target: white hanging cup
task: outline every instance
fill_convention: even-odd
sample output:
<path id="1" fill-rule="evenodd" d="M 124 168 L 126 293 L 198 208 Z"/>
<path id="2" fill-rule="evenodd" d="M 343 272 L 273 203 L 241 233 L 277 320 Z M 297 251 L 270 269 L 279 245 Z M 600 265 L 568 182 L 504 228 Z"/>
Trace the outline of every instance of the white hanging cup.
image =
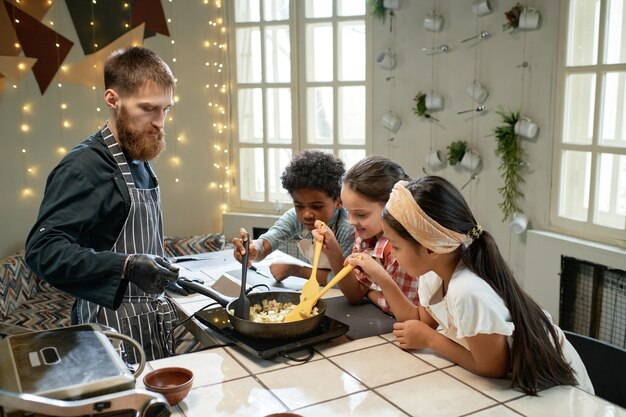
<path id="1" fill-rule="evenodd" d="M 461 160 L 460 165 L 464 168 L 470 171 L 475 171 L 478 167 L 480 163 L 481 159 L 479 153 L 474 150 L 468 149 L 464 154 Z"/>
<path id="2" fill-rule="evenodd" d="M 399 129 L 401 125 L 401 121 L 399 117 L 392 111 L 387 111 L 383 116 L 381 120 L 382 125 L 391 132 L 396 133 Z"/>
<path id="3" fill-rule="evenodd" d="M 521 13 L 519 19 L 519 23 L 518 27 L 521 29 L 531 30 L 536 29 L 539 25 L 540 15 L 539 11 L 533 8 L 525 8 Z"/>
<path id="4" fill-rule="evenodd" d="M 510 224 L 511 232 L 518 234 L 522 233 L 527 229 L 529 220 L 527 216 L 521 213 L 515 212 L 512 216 L 512 220 Z"/>
<path id="5" fill-rule="evenodd" d="M 466 89 L 467 94 L 476 102 L 482 105 L 488 97 L 489 93 L 479 82 L 475 81 L 473 83 L 468 85 Z"/>
<path id="6" fill-rule="evenodd" d="M 426 15 L 423 22 L 423 27 L 427 30 L 433 32 L 438 32 L 442 30 L 443 24 L 443 16 L 435 13 L 431 13 Z"/>
<path id="7" fill-rule="evenodd" d="M 401 8 L 401 0 L 383 0 L 383 5 L 386 9 L 390 9 L 397 10 Z"/>
<path id="8" fill-rule="evenodd" d="M 444 106 L 444 100 L 443 96 L 435 92 L 431 92 L 426 95 L 425 101 L 425 105 L 428 111 L 435 111 L 442 110 Z"/>
<path id="9" fill-rule="evenodd" d="M 396 65 L 396 61 L 395 54 L 390 50 L 385 50 L 387 51 L 382 51 L 377 54 L 376 60 L 377 64 L 383 69 L 390 71 L 394 69 Z"/>
<path id="10" fill-rule="evenodd" d="M 475 15 L 479 16 L 483 16 L 492 13 L 492 9 L 489 0 L 477 0 L 473 2 L 472 6 L 472 10 Z"/>
<path id="11" fill-rule="evenodd" d="M 538 131 L 538 126 L 529 119 L 530 118 L 523 117 L 516 122 L 514 126 L 514 132 L 518 135 L 530 139 L 535 137 Z"/>
<path id="12" fill-rule="evenodd" d="M 426 161 L 428 167 L 435 170 L 440 168 L 443 167 L 444 163 L 442 152 L 438 150 L 434 150 L 427 156 Z"/>

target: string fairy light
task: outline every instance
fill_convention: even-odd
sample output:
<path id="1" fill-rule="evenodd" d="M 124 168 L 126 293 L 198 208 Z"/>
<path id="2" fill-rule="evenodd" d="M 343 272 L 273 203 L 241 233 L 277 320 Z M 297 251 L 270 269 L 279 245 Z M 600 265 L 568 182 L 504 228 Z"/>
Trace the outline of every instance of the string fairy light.
<path id="1" fill-rule="evenodd" d="M 19 88 L 16 83 L 12 84 L 13 89 L 17 90 L 18 100 L 23 103 L 18 124 L 18 128 L 20 141 L 18 146 L 19 150 L 19 155 L 22 162 L 22 187 L 20 193 L 22 199 L 31 198 L 34 194 L 32 187 L 30 186 L 29 175 L 32 175 L 35 169 L 29 166 L 29 139 L 31 131 L 31 125 L 29 122 L 29 117 L 32 113 L 32 105 L 25 102 L 23 89 Z M 19 19 L 15 18 L 15 8 L 13 8 L 13 16 L 11 16 L 17 27 L 20 23 Z M 26 69 L 27 65 L 18 63 L 18 70 L 23 71 Z M 21 46 L 18 42 L 13 45 L 19 49 Z"/>
<path id="2" fill-rule="evenodd" d="M 219 205 L 219 210 L 223 213 L 227 211 L 229 206 L 228 202 L 231 189 L 231 176 L 229 146 L 229 132 L 227 122 L 229 114 L 227 113 L 228 103 L 227 84 L 228 76 L 226 63 L 226 29 L 224 25 L 224 11 L 221 1 L 212 2 L 205 0 L 204 4 L 207 8 L 208 17 L 207 38 L 201 41 L 204 53 L 203 62 L 207 77 L 204 86 L 207 103 L 206 109 L 208 116 L 208 125 L 210 134 L 209 141 L 211 145 L 211 160 L 214 174 L 210 176 L 216 180 L 208 182 L 207 188 L 208 192 L 221 192 L 226 202 Z"/>
<path id="3" fill-rule="evenodd" d="M 174 137 L 176 138 L 173 143 L 173 155 L 170 159 L 170 163 L 174 168 L 175 175 L 174 176 L 174 183 L 180 183 L 180 174 L 181 160 L 178 153 L 179 149 L 178 144 L 182 142 L 183 134 L 179 135 L 176 120 L 172 112 L 168 116 L 168 122 L 173 126 L 171 127 Z M 171 17 L 167 19 L 170 26 L 170 52 L 171 62 L 170 66 L 173 74 L 177 74 L 176 69 L 177 59 L 176 55 L 177 51 L 175 39 L 174 40 L 175 26 L 174 21 Z M 170 16 L 174 16 L 173 9 L 173 1 L 169 0 L 169 8 Z M 180 101 L 180 95 L 175 95 L 173 99 L 175 104 Z"/>
<path id="4" fill-rule="evenodd" d="M 61 82 L 57 83 L 58 91 L 58 101 L 59 105 L 58 109 L 59 113 L 59 120 L 61 121 L 60 130 L 60 142 L 57 147 L 57 155 L 62 158 L 67 152 L 68 147 L 66 142 L 68 129 L 71 129 L 73 124 L 69 116 L 69 107 L 65 98 L 65 91 Z M 55 40 L 57 65 L 60 69 L 61 73 L 67 72 L 67 67 L 62 64 L 59 52 L 60 45 L 57 31 L 55 31 Z M 50 4 L 53 18 L 50 22 L 51 27 L 55 23 L 53 22 L 58 20 L 58 7 L 53 7 L 53 3 L 51 1 Z"/>

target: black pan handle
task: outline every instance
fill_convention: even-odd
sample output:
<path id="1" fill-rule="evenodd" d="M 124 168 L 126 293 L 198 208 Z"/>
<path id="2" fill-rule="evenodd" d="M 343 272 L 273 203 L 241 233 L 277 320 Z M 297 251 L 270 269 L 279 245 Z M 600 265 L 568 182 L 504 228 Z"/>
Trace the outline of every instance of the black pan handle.
<path id="1" fill-rule="evenodd" d="M 222 307 L 226 307 L 230 301 L 234 300 L 234 297 L 229 297 L 224 295 L 210 287 L 196 282 L 184 277 L 179 277 L 177 281 L 178 285 L 185 289 L 193 291 L 208 297 L 214 300 L 219 303 Z"/>

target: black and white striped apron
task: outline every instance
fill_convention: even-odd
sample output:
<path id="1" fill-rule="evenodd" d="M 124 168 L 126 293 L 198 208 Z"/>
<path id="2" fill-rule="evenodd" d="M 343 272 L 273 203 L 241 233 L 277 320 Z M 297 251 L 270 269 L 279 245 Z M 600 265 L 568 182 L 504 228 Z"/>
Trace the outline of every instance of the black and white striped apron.
<path id="1" fill-rule="evenodd" d="M 111 327 L 122 333 L 135 339 L 142 345 L 146 355 L 146 360 L 153 360 L 168 356 L 174 349 L 171 338 L 166 339 L 179 319 L 170 301 L 164 295 L 148 294 L 132 283 L 129 283 L 121 304 L 117 310 L 112 310 L 82 299 L 77 299 L 76 309 L 79 323 L 95 322 Z M 125 156 L 106 124 L 101 132 L 105 142 L 116 161 L 122 173 L 129 192 L 131 201 L 130 210 L 124 226 L 112 248 L 112 252 L 128 254 L 140 253 L 164 256 L 163 237 L 163 226 L 160 193 L 156 176 L 148 164 L 147 167 L 157 187 L 149 189 L 140 189 L 136 187 Z M 137 363 L 137 358 L 131 346 L 124 343 L 128 363 Z"/>

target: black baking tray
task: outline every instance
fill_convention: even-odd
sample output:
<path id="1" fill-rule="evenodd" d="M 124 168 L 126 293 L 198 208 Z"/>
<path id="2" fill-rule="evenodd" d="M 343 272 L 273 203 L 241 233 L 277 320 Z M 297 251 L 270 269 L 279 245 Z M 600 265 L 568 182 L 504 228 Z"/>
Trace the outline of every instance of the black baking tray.
<path id="1" fill-rule="evenodd" d="M 285 339 L 267 340 L 253 338 L 242 335 L 236 331 L 230 324 L 227 311 L 224 307 L 218 308 L 198 311 L 194 315 L 199 321 L 217 333 L 228 341 L 233 343 L 252 355 L 262 359 L 268 359 L 280 354 L 285 353 L 338 337 L 347 333 L 349 329 L 348 325 L 324 315 L 319 327 L 312 332 L 296 338 Z"/>

